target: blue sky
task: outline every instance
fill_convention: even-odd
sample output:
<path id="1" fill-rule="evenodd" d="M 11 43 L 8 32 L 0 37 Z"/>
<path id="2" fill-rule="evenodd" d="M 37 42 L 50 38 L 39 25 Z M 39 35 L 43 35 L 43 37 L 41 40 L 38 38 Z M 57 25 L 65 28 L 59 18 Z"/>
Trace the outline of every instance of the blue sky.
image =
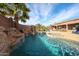
<path id="1" fill-rule="evenodd" d="M 46 26 L 53 25 L 55 23 L 61 22 L 67 20 L 71 20 L 77 18 L 79 18 L 79 4 L 75 3 L 30 3 L 26 4 L 27 6 L 31 11 L 29 14 L 30 19 L 25 23 L 20 22 L 21 24 L 28 25 L 32 25 L 41 24 Z"/>

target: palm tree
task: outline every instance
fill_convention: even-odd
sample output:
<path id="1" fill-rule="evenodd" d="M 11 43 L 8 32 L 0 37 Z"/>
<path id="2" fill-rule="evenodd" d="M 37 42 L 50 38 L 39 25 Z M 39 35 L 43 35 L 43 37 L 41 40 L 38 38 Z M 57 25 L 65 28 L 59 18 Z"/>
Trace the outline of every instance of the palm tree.
<path id="1" fill-rule="evenodd" d="M 26 19 L 29 19 L 28 12 L 30 12 L 30 11 L 24 3 L 6 3 L 8 4 L 1 3 L 0 6 L 0 10 L 1 8 L 0 14 L 5 16 L 6 15 L 13 17 L 14 17 L 15 22 L 15 26 L 18 30 L 19 25 L 18 27 L 19 24 L 18 21 L 21 20 L 22 22 L 26 22 Z"/>
<path id="2" fill-rule="evenodd" d="M 6 15 L 10 15 L 9 14 L 8 12 L 12 12 L 12 11 L 8 6 L 8 5 L 4 3 L 0 3 L 0 14 L 4 16 Z"/>
<path id="3" fill-rule="evenodd" d="M 14 10 L 15 14 L 14 12 L 15 24 L 16 28 L 18 28 L 18 21 L 21 20 L 22 22 L 26 22 L 26 19 L 29 19 L 28 12 L 30 11 L 26 6 L 26 5 L 22 3 L 18 4 L 20 3 L 16 3 L 14 4 L 15 8 Z M 20 14 L 21 14 L 21 15 L 20 16 Z"/>

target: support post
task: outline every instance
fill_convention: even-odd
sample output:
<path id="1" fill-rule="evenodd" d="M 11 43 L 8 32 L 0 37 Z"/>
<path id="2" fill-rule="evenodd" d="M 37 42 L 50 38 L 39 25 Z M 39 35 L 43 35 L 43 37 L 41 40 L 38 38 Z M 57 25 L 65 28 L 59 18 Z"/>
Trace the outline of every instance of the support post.
<path id="1" fill-rule="evenodd" d="M 68 24 L 66 24 L 66 30 L 68 30 Z"/>

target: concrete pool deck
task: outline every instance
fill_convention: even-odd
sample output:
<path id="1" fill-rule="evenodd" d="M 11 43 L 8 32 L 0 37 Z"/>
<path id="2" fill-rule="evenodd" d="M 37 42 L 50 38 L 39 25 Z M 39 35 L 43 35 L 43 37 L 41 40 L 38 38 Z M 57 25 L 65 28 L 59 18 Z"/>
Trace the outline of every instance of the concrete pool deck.
<path id="1" fill-rule="evenodd" d="M 51 37 L 52 38 L 60 38 L 70 40 L 74 41 L 79 42 L 79 34 L 75 34 L 71 32 L 73 31 L 62 32 L 64 31 L 52 31 L 50 32 L 46 32 L 47 36 Z"/>

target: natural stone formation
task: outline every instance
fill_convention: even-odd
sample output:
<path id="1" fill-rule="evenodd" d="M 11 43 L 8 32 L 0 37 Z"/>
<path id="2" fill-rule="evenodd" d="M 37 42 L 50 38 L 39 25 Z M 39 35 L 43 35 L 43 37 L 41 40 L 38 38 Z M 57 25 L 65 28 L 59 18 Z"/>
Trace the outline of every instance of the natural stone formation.
<path id="1" fill-rule="evenodd" d="M 8 18 L 4 16 L 0 15 L 0 26 L 2 26 L 6 28 L 6 29 L 14 26 L 14 22 L 13 22 L 12 18 Z"/>
<path id="2" fill-rule="evenodd" d="M 4 31 L 6 29 L 4 27 L 0 26 L 0 32 Z"/>
<path id="3" fill-rule="evenodd" d="M 9 55 L 9 42 L 7 36 L 7 35 L 2 31 L 6 28 L 0 27 L 0 55 Z"/>
<path id="4" fill-rule="evenodd" d="M 14 45 L 15 46 L 20 43 L 21 43 L 24 38 L 24 34 L 19 32 L 16 28 L 10 28 L 9 32 L 8 33 L 9 41 L 10 39 L 11 49 Z"/>
<path id="5" fill-rule="evenodd" d="M 23 42 L 24 38 L 24 34 L 19 32 L 16 28 L 12 28 L 8 29 L 7 35 L 5 32 L 6 30 L 4 27 L 0 26 L 0 56 L 3 55 L 1 56 L 5 55 L 9 55 L 12 49 L 17 45 Z"/>
<path id="6" fill-rule="evenodd" d="M 0 15 L 0 55 L 9 55 L 10 52 L 14 47 L 15 46 L 21 43 L 22 41 L 23 43 L 24 38 L 24 34 L 22 33 L 18 30 L 15 30 L 17 29 L 12 27 L 15 27 L 15 23 L 12 18 L 8 18 L 4 16 Z"/>

